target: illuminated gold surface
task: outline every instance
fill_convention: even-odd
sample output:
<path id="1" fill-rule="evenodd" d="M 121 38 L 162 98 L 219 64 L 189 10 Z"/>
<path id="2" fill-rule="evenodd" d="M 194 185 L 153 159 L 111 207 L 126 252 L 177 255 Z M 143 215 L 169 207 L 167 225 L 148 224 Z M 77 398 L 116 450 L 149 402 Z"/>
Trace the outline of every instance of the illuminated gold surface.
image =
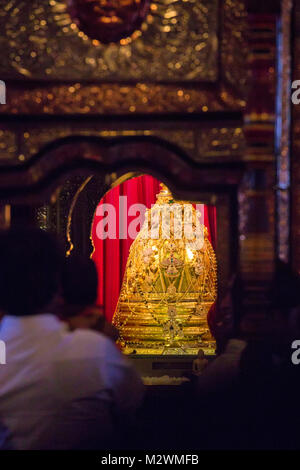
<path id="1" fill-rule="evenodd" d="M 150 13 L 139 30 L 131 37 L 118 43 L 102 44 L 87 37 L 72 20 L 68 12 L 66 0 L 38 0 L 26 1 L 10 0 L 1 10 L 0 20 L 2 29 L 0 47 L 3 52 L 0 67 L 0 77 L 5 78 L 23 78 L 65 80 L 107 80 L 119 81 L 130 80 L 205 81 L 216 81 L 218 74 L 218 0 L 153 0 Z"/>
<path id="2" fill-rule="evenodd" d="M 184 205 L 188 206 L 192 216 L 194 234 L 199 215 L 191 204 L 174 200 L 167 188 L 163 186 L 156 203 L 146 214 L 145 222 L 139 234 L 131 246 L 118 304 L 113 320 L 120 333 L 120 344 L 125 353 L 136 352 L 140 354 L 193 354 L 202 346 L 211 352 L 214 348 L 214 341 L 210 334 L 207 322 L 207 315 L 216 298 L 216 285 L 217 279 L 215 254 L 208 239 L 207 229 L 202 225 L 202 243 L 196 248 L 191 243 L 197 239 L 188 239 L 185 232 L 179 239 L 175 222 L 183 221 Z M 171 212 L 170 223 L 170 238 L 164 237 L 169 227 L 162 224 L 163 216 L 158 219 L 152 217 L 158 209 L 168 208 L 175 209 L 175 203 L 180 213 Z M 158 227 L 158 237 L 147 236 L 146 231 L 154 230 Z"/>
<path id="3" fill-rule="evenodd" d="M 198 156 L 197 160 L 210 159 L 220 157 L 223 159 L 227 156 L 231 160 L 235 159 L 238 155 L 241 159 L 246 149 L 246 143 L 243 129 L 239 127 L 214 127 L 212 128 L 207 128 L 202 130 L 197 133 L 197 140 Z"/>
<path id="4" fill-rule="evenodd" d="M 65 0 L 57 1 L 48 0 L 30 2 L 11 0 L 0 12 L 0 26 L 3 33 L 0 38 L 0 47 L 3 52 L 0 67 L 1 79 L 23 79 L 10 84 L 7 105 L 0 106 L 0 113 L 24 114 L 84 114 L 185 113 L 201 113 L 245 109 L 247 92 L 246 73 L 247 52 L 246 29 L 246 8 L 243 0 L 225 0 L 218 11 L 216 0 L 158 0 L 152 2 L 151 14 L 139 32 L 133 37 L 118 44 L 100 45 L 84 36 L 70 20 L 69 15 L 65 13 Z M 40 78 L 45 84 L 30 82 Z M 208 82 L 214 81 L 213 88 Z M 222 20 L 218 26 L 220 16 Z"/>
<path id="5" fill-rule="evenodd" d="M 224 82 L 229 84 L 234 89 L 235 93 L 245 95 L 247 88 L 247 71 L 244 66 L 249 52 L 247 40 L 247 34 L 249 34 L 247 22 L 247 13 L 244 0 L 226 0 L 221 2 L 224 8 L 222 28 L 221 58 L 222 62 L 221 74 Z M 230 93 L 224 90 L 223 100 L 230 99 Z"/>
<path id="6" fill-rule="evenodd" d="M 115 114 L 154 113 L 170 113 L 174 112 L 183 113 L 199 113 L 211 111 L 221 111 L 225 109 L 239 109 L 245 107 L 245 102 L 228 92 L 220 94 L 214 90 L 202 90 L 197 87 L 191 88 L 184 85 L 164 84 L 152 84 L 138 83 L 134 85 L 106 84 L 107 83 L 89 85 L 76 82 L 71 85 L 62 84 L 42 86 L 24 87 L 24 83 L 21 87 L 10 86 L 7 104 L 0 107 L 0 113 L 24 114 L 76 114 L 85 115 L 90 114 L 95 115 L 104 114 L 111 115 Z"/>

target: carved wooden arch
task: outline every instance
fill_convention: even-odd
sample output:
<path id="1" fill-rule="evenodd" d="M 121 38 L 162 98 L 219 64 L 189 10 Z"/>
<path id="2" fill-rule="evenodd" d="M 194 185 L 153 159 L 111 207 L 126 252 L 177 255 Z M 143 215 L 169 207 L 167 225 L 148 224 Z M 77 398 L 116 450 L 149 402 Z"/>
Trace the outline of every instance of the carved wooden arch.
<path id="1" fill-rule="evenodd" d="M 225 290 L 229 277 L 237 262 L 236 255 L 238 248 L 233 244 L 238 242 L 237 225 L 237 187 L 244 173 L 244 165 L 240 163 L 213 164 L 195 163 L 179 148 L 161 139 L 153 137 L 126 137 L 111 139 L 84 136 L 62 139 L 49 145 L 24 165 L 9 169 L 0 169 L 0 196 L 10 202 L 35 205 L 42 205 L 50 201 L 53 196 L 58 196 L 56 203 L 60 208 L 53 216 L 53 225 L 48 228 L 57 231 L 66 243 L 66 251 L 90 255 L 93 249 L 90 234 L 95 210 L 104 193 L 121 180 L 136 174 L 148 173 L 165 182 L 170 188 L 176 198 L 200 201 L 207 203 L 217 203 L 218 232 L 223 234 L 218 240 L 217 257 L 223 261 L 219 266 L 219 292 Z M 56 225 L 58 219 L 57 212 L 59 213 L 59 229 Z M 217 201 L 210 200 L 217 195 Z"/>
<path id="2" fill-rule="evenodd" d="M 233 240 L 238 244 L 237 221 L 237 189 L 245 170 L 243 163 L 196 163 L 177 146 L 159 138 L 150 136 L 118 137 L 110 139 L 91 136 L 73 136 L 52 142 L 25 163 L 8 167 L 0 166 L 0 202 L 16 205 L 44 206 L 57 199 L 60 215 L 60 229 L 55 226 L 57 222 L 57 213 L 53 216 L 54 224 L 45 227 L 58 232 L 66 242 L 66 252 L 74 245 L 73 252 L 90 255 L 93 247 L 90 238 L 91 226 L 96 208 L 102 196 L 107 191 L 122 178 L 126 178 L 129 174 L 150 174 L 167 184 L 173 192 L 175 198 L 199 201 L 210 203 L 210 196 L 217 197 L 219 225 L 223 236 L 218 239 L 218 258 L 224 260 L 219 268 L 219 288 L 225 289 L 232 267 L 236 266 L 236 259 L 231 258 L 239 251 Z"/>
<path id="3" fill-rule="evenodd" d="M 218 164 L 196 163 L 181 149 L 177 146 L 157 137 L 151 136 L 116 137 L 111 139 L 94 136 L 72 136 L 54 141 L 43 148 L 40 152 L 24 163 L 10 166 L 0 166 L 0 203 L 38 205 L 48 202 L 56 191 L 70 175 L 90 176 L 95 175 L 102 175 L 108 177 L 119 177 L 129 172 L 148 173 L 167 183 L 177 199 L 192 199 L 197 200 L 203 191 L 223 192 L 237 186 L 244 172 L 244 166 L 240 163 L 222 163 Z"/>

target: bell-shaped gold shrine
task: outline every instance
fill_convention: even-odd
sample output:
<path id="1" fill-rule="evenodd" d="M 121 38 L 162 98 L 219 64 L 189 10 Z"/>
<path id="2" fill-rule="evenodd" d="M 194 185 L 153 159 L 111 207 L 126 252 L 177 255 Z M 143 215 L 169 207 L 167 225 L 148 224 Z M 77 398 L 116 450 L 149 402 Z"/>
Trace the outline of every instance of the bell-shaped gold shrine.
<path id="1" fill-rule="evenodd" d="M 200 223 L 199 214 L 192 204 L 182 201 L 175 201 L 166 186 L 161 185 L 162 189 L 157 198 L 156 204 L 147 210 L 144 225 L 131 246 L 118 304 L 114 315 L 113 322 L 120 332 L 120 344 L 124 353 L 151 354 L 196 354 L 200 347 L 207 353 L 214 353 L 215 345 L 207 324 L 207 315 L 216 299 L 216 288 L 217 274 L 215 254 L 208 238 L 207 228 Z"/>

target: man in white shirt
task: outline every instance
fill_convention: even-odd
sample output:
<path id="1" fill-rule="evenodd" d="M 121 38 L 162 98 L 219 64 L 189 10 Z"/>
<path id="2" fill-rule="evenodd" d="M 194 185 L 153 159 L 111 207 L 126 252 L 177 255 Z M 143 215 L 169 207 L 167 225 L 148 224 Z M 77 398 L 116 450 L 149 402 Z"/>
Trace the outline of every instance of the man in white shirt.
<path id="1" fill-rule="evenodd" d="M 51 313 L 51 305 L 58 290 L 63 257 L 54 239 L 44 231 L 24 230 L 4 232 L 0 236 L 0 309 L 6 312 L 0 327 L 0 339 L 6 343 L 6 365 L 0 365 L 0 449 L 99 449 L 112 444 L 115 418 L 134 412 L 140 404 L 143 396 L 143 388 L 140 378 L 118 350 L 111 340 L 96 332 L 85 330 L 72 332 Z"/>

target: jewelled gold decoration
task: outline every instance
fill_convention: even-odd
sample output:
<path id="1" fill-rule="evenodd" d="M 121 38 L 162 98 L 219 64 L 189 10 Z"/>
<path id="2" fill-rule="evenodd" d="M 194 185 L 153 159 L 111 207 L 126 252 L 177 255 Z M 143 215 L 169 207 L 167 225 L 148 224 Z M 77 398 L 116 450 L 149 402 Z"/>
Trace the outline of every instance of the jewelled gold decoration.
<path id="1" fill-rule="evenodd" d="M 230 93 L 226 93 L 226 104 L 214 90 L 201 90 L 195 87 L 180 86 L 173 84 L 152 84 L 138 83 L 134 85 L 106 84 L 96 85 L 73 83 L 69 85 L 61 84 L 56 85 L 50 84 L 45 87 L 38 86 L 28 89 L 28 85 L 20 87 L 10 87 L 7 105 L 0 105 L 0 113 L 25 114 L 69 114 L 92 115 L 105 114 L 109 115 L 143 113 L 147 114 L 172 112 L 191 113 L 196 113 L 212 111 L 221 111 L 225 109 L 240 109 L 243 104 L 241 100 L 233 97 Z"/>
<path id="2" fill-rule="evenodd" d="M 90 39 L 74 22 L 69 14 L 67 0 L 35 0 L 29 1 L 10 0 L 1 11 L 0 21 L 2 32 L 0 39 L 0 47 L 3 52 L 0 67 L 0 75 L 2 79 L 17 78 L 29 78 L 45 80 L 81 80 L 122 81 L 162 81 L 172 82 L 180 81 L 195 82 L 203 81 L 216 82 L 218 75 L 218 0 L 153 0 L 150 6 L 150 12 L 141 27 L 133 33 L 134 37 L 123 38 L 117 43 L 103 44 L 96 40 Z"/>
<path id="3" fill-rule="evenodd" d="M 0 38 L 0 47 L 3 52 L 0 65 L 0 77 L 9 83 L 8 104 L 0 106 L 0 113 L 25 114 L 85 114 L 172 113 L 202 113 L 229 110 L 244 110 L 246 103 L 247 89 L 245 69 L 247 60 L 246 21 L 245 0 L 224 0 L 218 13 L 217 0 L 152 0 L 151 12 L 140 29 L 120 43 L 104 45 L 90 39 L 72 22 L 66 8 L 67 0 L 34 0 L 30 2 L 11 0 L 0 11 L 0 26 L 3 32 Z M 26 80 L 46 80 L 46 85 L 33 82 L 29 88 Z M 221 39 L 217 41 L 218 28 Z M 222 22 L 218 27 L 218 16 Z M 214 81 L 214 87 L 207 83 Z"/>
<path id="4" fill-rule="evenodd" d="M 213 160 L 212 159 L 216 160 L 220 157 L 223 161 L 226 157 L 231 160 L 236 159 L 245 159 L 246 142 L 243 128 L 239 127 L 214 127 L 201 130 L 199 130 L 196 135 L 198 152 L 197 157 L 198 162 L 205 159 Z"/>
<path id="5" fill-rule="evenodd" d="M 158 195 L 156 203 L 146 214 L 145 221 L 139 234 L 131 246 L 118 304 L 113 320 L 120 333 L 120 344 L 124 352 L 129 354 L 134 351 L 140 354 L 195 354 L 201 346 L 208 353 L 213 353 L 215 345 L 207 324 L 207 315 L 216 298 L 216 287 L 217 275 L 215 254 L 209 241 L 206 227 L 200 224 L 199 216 L 192 204 L 181 201 L 174 201 L 172 195 L 163 184 L 161 191 Z M 192 235 L 181 229 L 186 221 L 184 214 L 190 210 Z"/>
<path id="6" fill-rule="evenodd" d="M 129 36 L 136 30 L 140 28 L 146 17 L 149 12 L 150 4 L 150 0 L 67 0 L 68 10 L 72 19 L 79 29 L 87 34 L 91 39 L 98 40 L 102 43 L 106 44 L 110 42 L 116 42 Z"/>
<path id="7" fill-rule="evenodd" d="M 221 69 L 221 73 L 223 81 L 231 86 L 236 94 L 243 96 L 247 96 L 247 72 L 245 68 L 245 63 L 249 52 L 247 38 L 248 31 L 247 16 L 247 11 L 245 1 L 241 0 L 226 0 L 222 2 L 224 10 L 224 19 L 222 26 L 221 58 L 223 66 Z M 230 100 L 230 93 L 224 90 L 222 98 L 226 101 Z"/>

